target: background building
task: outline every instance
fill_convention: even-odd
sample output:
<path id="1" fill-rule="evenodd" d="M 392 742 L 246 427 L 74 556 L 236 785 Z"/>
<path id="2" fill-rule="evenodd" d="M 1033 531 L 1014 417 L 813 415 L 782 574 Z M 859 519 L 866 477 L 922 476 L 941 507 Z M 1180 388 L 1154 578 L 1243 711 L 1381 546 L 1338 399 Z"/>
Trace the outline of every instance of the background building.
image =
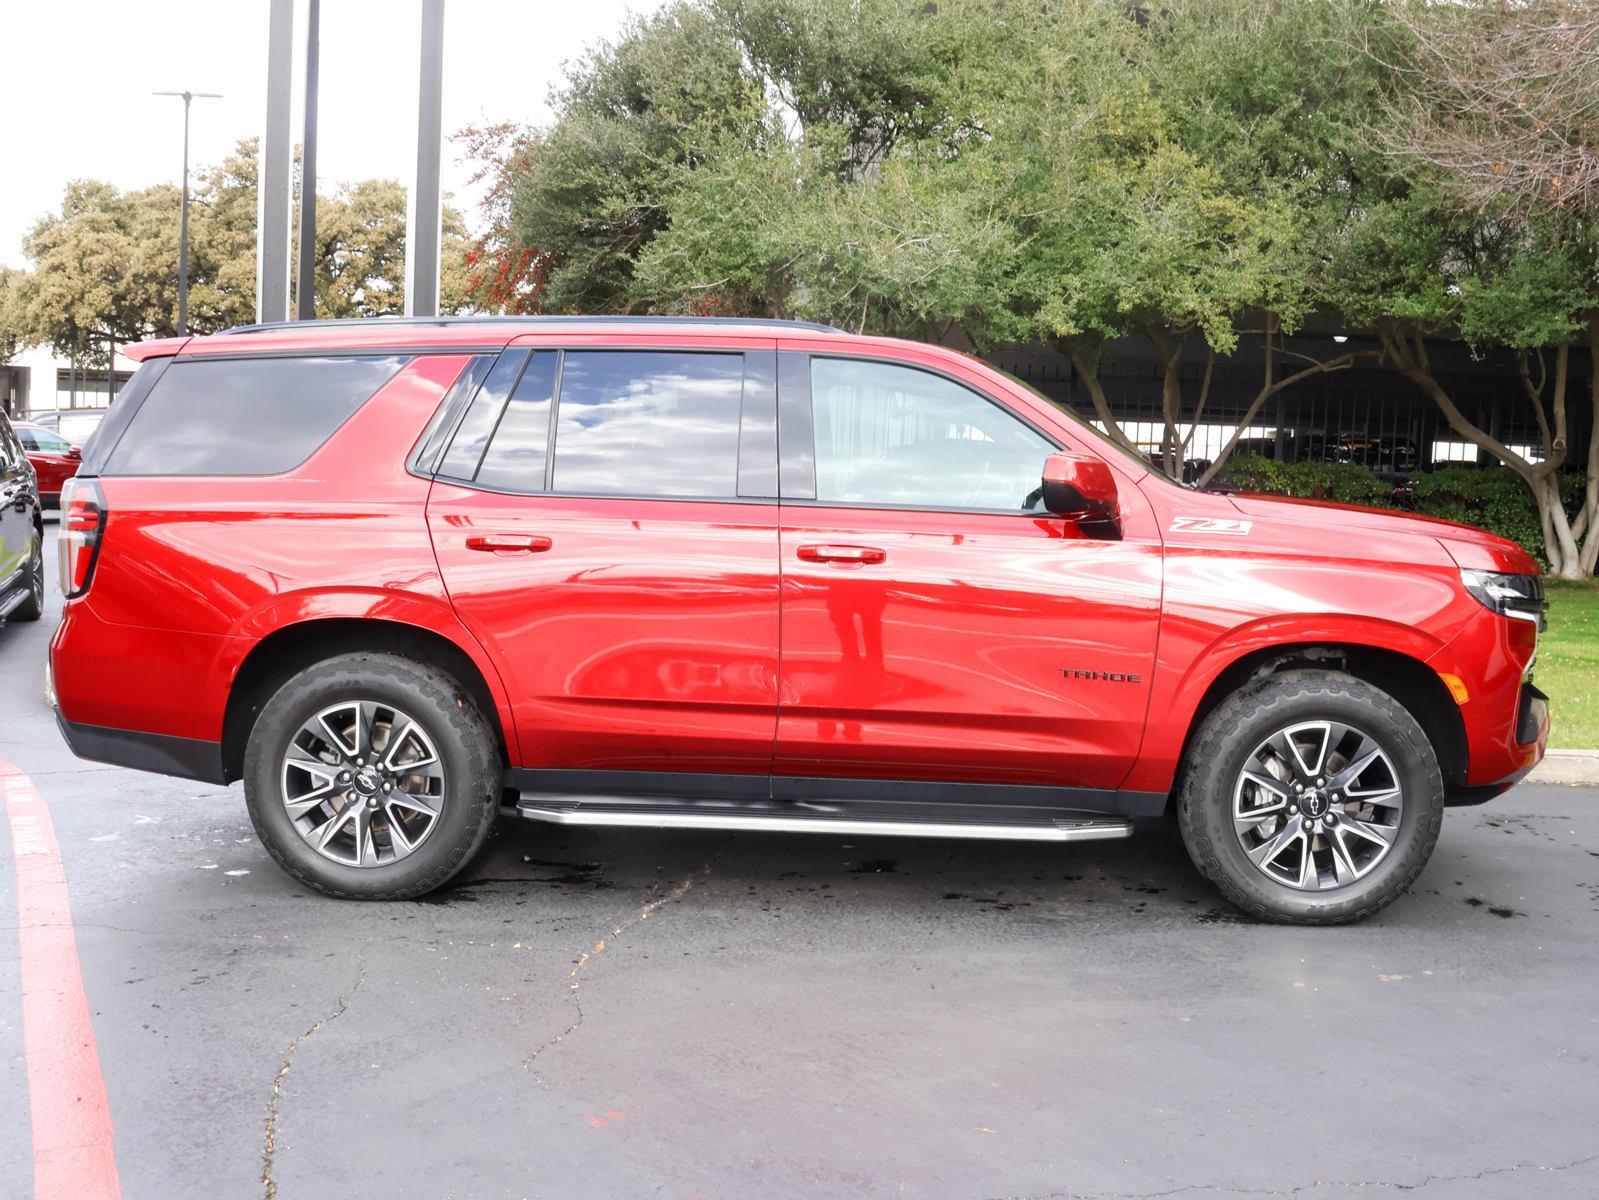
<path id="1" fill-rule="evenodd" d="M 1395 482 L 1427 467 L 1457 463 L 1490 466 L 1497 462 L 1451 429 L 1437 405 L 1393 368 L 1377 362 L 1375 337 L 1310 332 L 1281 341 L 1273 376 L 1279 380 L 1305 367 L 1307 359 L 1326 362 L 1348 352 L 1372 352 L 1351 367 L 1308 377 L 1271 396 L 1236 448 L 1236 454 L 1258 453 L 1282 461 L 1356 462 Z M 1427 344 L 1435 373 L 1466 418 L 1533 462 L 1541 459 L 1537 418 L 1525 392 L 1515 357 L 1503 349 L 1478 355 L 1466 343 L 1442 338 Z M 1161 367 L 1147 339 L 1132 337 L 1111 344 L 1099 373 L 1112 412 L 1126 434 L 1151 453 L 1159 454 L 1163 429 Z M 1201 419 L 1186 451 L 1190 477 L 1214 460 L 1262 387 L 1264 360 L 1259 342 L 1243 339 L 1236 353 L 1216 360 Z M 1065 357 L 1047 346 L 1000 348 L 985 357 L 1091 422 L 1097 419 L 1090 396 Z M 1592 412 L 1587 401 L 1592 364 L 1585 348 L 1573 347 L 1570 358 L 1568 464 L 1576 468 L 1585 457 Z M 1202 346 L 1187 352 L 1180 367 L 1183 399 L 1179 426 L 1186 435 L 1202 390 L 1207 361 Z"/>
<path id="2" fill-rule="evenodd" d="M 108 378 L 104 367 L 84 367 L 70 360 L 61 358 L 49 347 L 41 346 L 21 351 L 0 367 L 0 409 L 10 416 L 19 418 L 34 414 L 70 408 L 105 408 L 108 402 Z M 137 364 L 118 353 L 115 359 L 114 390 L 119 391 L 131 376 Z"/>

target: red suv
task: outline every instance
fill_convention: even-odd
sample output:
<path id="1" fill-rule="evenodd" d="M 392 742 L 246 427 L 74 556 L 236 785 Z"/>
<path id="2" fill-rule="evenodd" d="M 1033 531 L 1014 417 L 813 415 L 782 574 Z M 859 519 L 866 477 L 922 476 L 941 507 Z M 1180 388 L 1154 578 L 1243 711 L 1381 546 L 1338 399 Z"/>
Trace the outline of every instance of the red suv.
<path id="1" fill-rule="evenodd" d="M 1063 841 L 1117 837 L 1173 809 L 1196 865 L 1234 902 L 1264 919 L 1327 924 L 1369 915 L 1414 881 L 1434 847 L 1444 808 L 1499 794 L 1539 761 L 1547 736 L 1547 702 L 1529 681 L 1544 605 L 1537 565 L 1514 543 L 1453 524 L 1330 505 L 1197 492 L 1168 480 L 1026 386 L 974 359 L 939 348 L 778 321 L 546 318 L 370 321 L 259 326 L 129 349 L 141 363 L 64 492 L 59 574 L 69 600 L 50 655 L 60 727 L 78 755 L 221 784 L 242 779 L 255 828 L 278 863 L 304 884 L 343 897 L 411 897 L 441 885 L 470 860 L 503 807 L 539 822 Z"/>
<path id="2" fill-rule="evenodd" d="M 15 422 L 14 430 L 28 460 L 34 468 L 41 502 L 47 507 L 57 506 L 61 489 L 65 481 L 75 473 L 81 460 L 80 449 L 55 432 L 42 426 L 26 422 Z"/>

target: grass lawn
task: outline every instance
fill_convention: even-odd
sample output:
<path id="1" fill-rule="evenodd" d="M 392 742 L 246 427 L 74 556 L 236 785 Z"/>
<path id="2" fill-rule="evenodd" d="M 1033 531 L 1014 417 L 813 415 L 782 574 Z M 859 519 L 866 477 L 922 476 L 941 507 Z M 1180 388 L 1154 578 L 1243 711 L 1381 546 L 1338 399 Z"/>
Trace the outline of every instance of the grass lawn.
<path id="1" fill-rule="evenodd" d="M 1564 583 L 1546 580 L 1549 628 L 1541 639 L 1534 682 L 1551 697 L 1551 746 L 1561 748 L 1599 748 L 1599 583 Z"/>

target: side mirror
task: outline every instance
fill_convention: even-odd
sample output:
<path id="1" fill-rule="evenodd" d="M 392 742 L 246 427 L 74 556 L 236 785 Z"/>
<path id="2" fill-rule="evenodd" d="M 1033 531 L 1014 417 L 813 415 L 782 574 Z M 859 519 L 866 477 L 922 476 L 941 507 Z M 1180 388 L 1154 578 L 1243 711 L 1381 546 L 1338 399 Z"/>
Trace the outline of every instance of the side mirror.
<path id="1" fill-rule="evenodd" d="M 1044 507 L 1051 513 L 1074 520 L 1091 536 L 1116 540 L 1121 538 L 1121 528 L 1118 492 L 1114 476 L 1108 464 L 1096 457 L 1061 451 L 1050 455 L 1044 464 L 1042 486 Z"/>
<path id="2" fill-rule="evenodd" d="M 82 454 L 80 447 L 74 445 L 68 447 L 64 456 L 69 459 L 74 460 L 81 460 Z"/>

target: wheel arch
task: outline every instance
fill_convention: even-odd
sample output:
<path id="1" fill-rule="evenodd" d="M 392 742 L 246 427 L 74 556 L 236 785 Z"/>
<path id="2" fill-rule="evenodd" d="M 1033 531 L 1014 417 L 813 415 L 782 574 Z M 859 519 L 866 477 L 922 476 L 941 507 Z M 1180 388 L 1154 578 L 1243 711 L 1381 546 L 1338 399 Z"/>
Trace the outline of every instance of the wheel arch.
<path id="1" fill-rule="evenodd" d="M 1339 672 L 1367 683 L 1389 694 L 1416 719 L 1435 751 L 1448 793 L 1465 789 L 1468 760 L 1468 744 L 1464 720 L 1446 684 L 1428 664 L 1402 651 L 1359 643 L 1317 641 L 1256 649 L 1233 660 L 1213 678 L 1201 697 L 1187 728 L 1173 791 L 1179 788 L 1192 743 L 1207 717 L 1224 699 L 1258 680 L 1292 668 Z"/>
<path id="2" fill-rule="evenodd" d="M 222 746 L 223 774 L 228 783 L 241 778 L 246 744 L 260 710 L 284 682 L 310 665 L 336 656 L 362 651 L 399 654 L 446 670 L 479 705 L 495 733 L 502 766 L 511 762 L 507 711 L 484 671 L 468 651 L 437 630 L 390 619 L 363 617 L 327 617 L 303 620 L 277 629 L 258 640 L 240 663 L 230 687 L 223 719 Z"/>

